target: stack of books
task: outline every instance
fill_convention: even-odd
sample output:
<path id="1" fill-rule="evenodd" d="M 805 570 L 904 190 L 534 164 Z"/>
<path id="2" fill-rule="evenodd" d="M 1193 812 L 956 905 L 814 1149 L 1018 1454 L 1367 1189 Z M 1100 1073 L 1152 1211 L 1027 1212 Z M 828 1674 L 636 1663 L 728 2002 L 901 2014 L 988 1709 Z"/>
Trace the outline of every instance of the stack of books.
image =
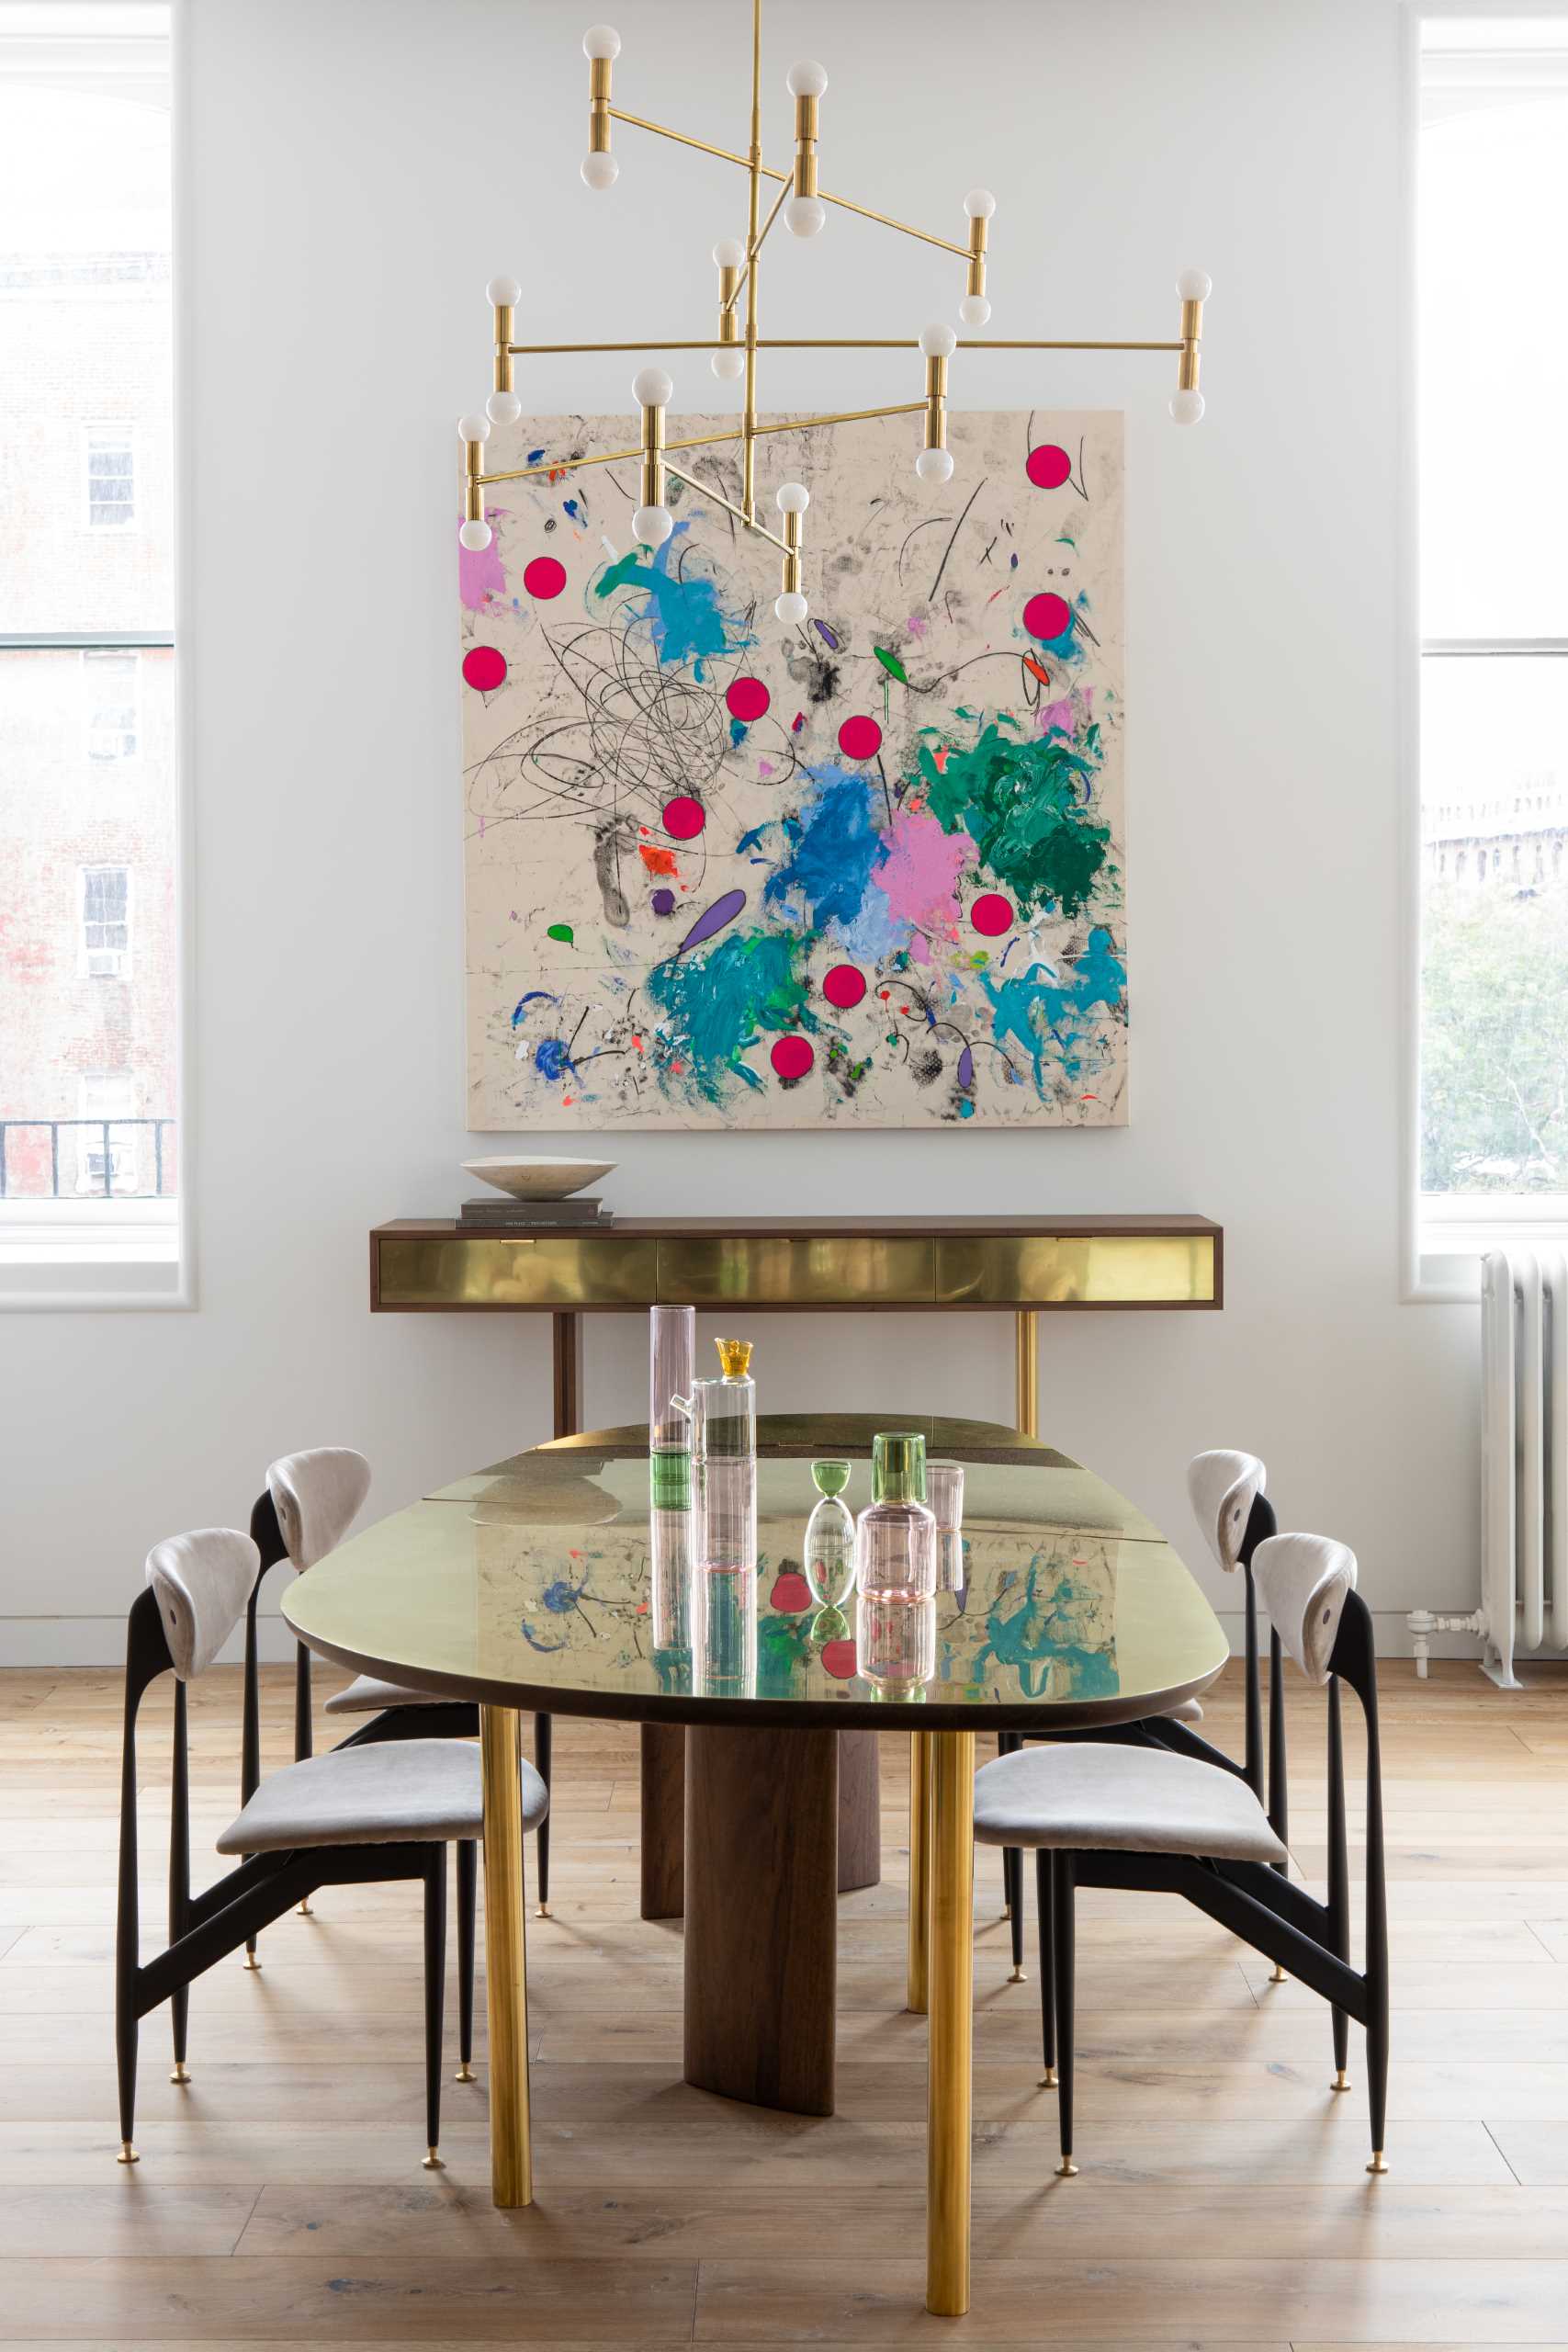
<path id="1" fill-rule="evenodd" d="M 597 1194 L 526 1200 L 491 1195 L 462 1202 L 457 1221 L 460 1227 L 497 1229 L 566 1230 L 609 1227 L 614 1217 Z"/>

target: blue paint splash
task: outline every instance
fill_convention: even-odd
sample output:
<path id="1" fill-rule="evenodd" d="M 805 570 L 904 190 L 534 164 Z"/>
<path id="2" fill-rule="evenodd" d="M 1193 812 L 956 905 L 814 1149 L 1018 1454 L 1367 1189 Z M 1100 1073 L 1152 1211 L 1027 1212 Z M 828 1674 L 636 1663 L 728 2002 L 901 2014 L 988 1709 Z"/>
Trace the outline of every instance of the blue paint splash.
<path id="1" fill-rule="evenodd" d="M 847 934 L 864 912 L 874 868 L 882 853 L 882 840 L 874 824 L 871 795 L 864 777 L 830 765 L 805 771 L 815 787 L 801 811 L 799 829 L 788 859 L 778 866 L 764 886 L 764 904 L 782 908 L 797 893 L 818 932 L 835 922 Z"/>
<path id="2" fill-rule="evenodd" d="M 1032 964 L 1026 973 L 999 980 L 982 971 L 978 978 L 993 1009 L 993 1035 L 999 1045 L 1011 1036 L 1030 1057 L 1037 1091 L 1044 1091 L 1043 1064 L 1046 1048 L 1054 1045 L 1066 1077 L 1075 1078 L 1081 1070 L 1078 1047 L 1089 1016 L 1097 1007 L 1112 1015 L 1120 1009 L 1126 985 L 1125 967 L 1113 951 L 1110 932 L 1098 925 L 1091 930 L 1084 955 L 1067 967 L 1070 977 L 1064 980 L 1043 964 Z"/>
<path id="3" fill-rule="evenodd" d="M 647 598 L 635 617 L 649 621 L 659 664 L 668 668 L 690 660 L 698 683 L 706 680 L 706 662 L 722 655 L 739 652 L 755 641 L 736 618 L 726 616 L 719 605 L 717 582 L 694 568 L 678 576 L 670 567 L 688 522 L 676 523 L 670 537 L 647 560 L 643 549 L 636 548 L 604 569 L 593 584 L 594 597 L 604 600 L 622 586 L 647 591 Z"/>

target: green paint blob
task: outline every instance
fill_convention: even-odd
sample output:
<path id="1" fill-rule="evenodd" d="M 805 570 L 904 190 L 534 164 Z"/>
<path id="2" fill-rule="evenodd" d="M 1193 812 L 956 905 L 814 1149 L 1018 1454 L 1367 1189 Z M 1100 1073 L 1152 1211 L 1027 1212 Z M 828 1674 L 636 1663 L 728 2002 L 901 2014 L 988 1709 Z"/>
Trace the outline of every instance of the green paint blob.
<path id="1" fill-rule="evenodd" d="M 664 1059 L 684 1061 L 694 1092 L 716 1104 L 728 1099 L 728 1078 L 737 1074 L 755 1086 L 761 1082 L 739 1058 L 765 1031 L 818 1030 L 818 1021 L 809 1003 L 802 967 L 810 939 L 782 933 L 732 932 L 708 956 L 677 956 L 653 968 L 646 984 L 647 993 L 662 1016 L 660 1047 Z"/>
<path id="2" fill-rule="evenodd" d="M 948 833 L 966 832 L 976 841 L 979 870 L 1011 896 L 1021 915 L 1054 907 L 1069 918 L 1080 913 L 1091 898 L 1107 859 L 1111 831 L 1092 819 L 1084 806 L 1083 790 L 1100 767 L 1100 751 L 1097 730 L 1088 729 L 1081 742 L 1060 736 L 1017 738 L 990 722 L 969 749 L 950 746 L 943 769 L 939 770 L 929 748 L 921 746 L 918 763 L 931 808 Z"/>
<path id="3" fill-rule="evenodd" d="M 908 682 L 904 666 L 896 655 L 886 649 L 874 645 L 873 650 L 875 657 L 889 675 L 899 683 L 907 685 Z"/>
<path id="4" fill-rule="evenodd" d="M 558 922 L 547 927 L 547 937 L 570 944 L 574 943 L 574 931 L 570 924 L 564 922 Z"/>

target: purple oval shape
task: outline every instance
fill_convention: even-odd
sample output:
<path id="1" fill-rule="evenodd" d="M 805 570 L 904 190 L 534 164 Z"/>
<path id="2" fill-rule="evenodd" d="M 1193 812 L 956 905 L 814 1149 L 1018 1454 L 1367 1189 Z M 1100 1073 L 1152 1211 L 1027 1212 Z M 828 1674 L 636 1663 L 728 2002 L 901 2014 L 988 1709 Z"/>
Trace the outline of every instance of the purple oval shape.
<path id="1" fill-rule="evenodd" d="M 840 650 L 840 639 L 837 633 L 819 619 L 814 619 L 813 627 L 830 650 Z"/>
<path id="2" fill-rule="evenodd" d="M 677 954 L 710 939 L 735 919 L 746 903 L 747 895 L 744 889 L 737 888 L 721 896 L 702 913 L 680 944 Z"/>
<path id="3" fill-rule="evenodd" d="M 972 1048 L 966 1044 L 961 1052 L 957 1067 L 957 1085 L 961 1090 L 967 1091 L 974 1085 L 974 1059 Z"/>

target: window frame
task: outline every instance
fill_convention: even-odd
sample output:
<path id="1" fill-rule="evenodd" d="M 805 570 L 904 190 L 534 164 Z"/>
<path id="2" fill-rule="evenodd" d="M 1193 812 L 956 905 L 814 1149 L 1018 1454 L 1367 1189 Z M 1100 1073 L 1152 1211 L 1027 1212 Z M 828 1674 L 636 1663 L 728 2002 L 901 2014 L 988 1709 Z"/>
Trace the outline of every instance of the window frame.
<path id="1" fill-rule="evenodd" d="M 79 653 L 82 684 L 82 717 L 85 757 L 90 773 L 114 768 L 122 772 L 141 767 L 143 738 L 143 679 L 140 646 L 82 646 Z M 130 730 L 107 730 L 99 729 L 95 713 L 106 698 L 103 688 L 94 685 L 94 675 L 110 661 L 130 658 L 130 688 L 123 699 L 132 713 Z M 99 752 L 94 749 L 95 739 L 100 732 L 130 731 L 130 749 Z"/>

